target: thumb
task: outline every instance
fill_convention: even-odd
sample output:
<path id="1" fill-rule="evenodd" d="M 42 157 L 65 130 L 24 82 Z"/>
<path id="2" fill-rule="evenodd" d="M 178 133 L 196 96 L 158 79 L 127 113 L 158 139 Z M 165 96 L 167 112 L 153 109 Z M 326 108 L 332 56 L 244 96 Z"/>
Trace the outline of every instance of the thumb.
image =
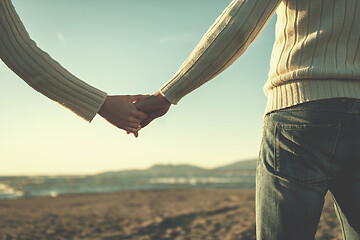
<path id="1" fill-rule="evenodd" d="M 134 102 L 144 99 L 150 96 L 151 95 L 131 95 L 130 98 L 131 101 Z"/>

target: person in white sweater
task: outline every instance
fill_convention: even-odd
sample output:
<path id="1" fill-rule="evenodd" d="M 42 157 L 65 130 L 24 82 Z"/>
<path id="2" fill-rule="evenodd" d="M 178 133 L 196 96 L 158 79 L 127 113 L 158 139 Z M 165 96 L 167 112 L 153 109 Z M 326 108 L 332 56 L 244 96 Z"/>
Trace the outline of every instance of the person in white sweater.
<path id="1" fill-rule="evenodd" d="M 97 89 L 85 83 L 70 73 L 46 53 L 37 47 L 36 43 L 31 39 L 15 10 L 10 0 L 0 0 L 0 58 L 6 65 L 29 85 L 36 90 L 58 103 L 69 109 L 90 123 L 97 113 L 109 122 L 117 127 L 133 133 L 136 137 L 140 128 L 140 122 L 146 118 L 146 114 L 139 111 L 135 108 L 133 102 L 146 97 L 141 95 L 129 96 L 109 96 L 104 92 Z"/>
<path id="2" fill-rule="evenodd" d="M 323 206 L 325 194 L 330 191 L 333 197 L 343 232 L 344 239 L 360 239 L 360 0 L 234 0 L 217 19 L 172 79 L 154 95 L 135 104 L 138 109 L 147 113 L 149 117 L 142 122 L 142 127 L 166 113 L 172 104 L 177 104 L 180 99 L 216 76 L 232 64 L 248 47 L 256 38 L 274 13 L 277 12 L 276 37 L 271 58 L 269 77 L 263 88 L 268 100 L 265 110 L 264 129 L 257 170 L 257 194 L 256 198 L 257 232 L 257 239 L 265 240 L 298 239 L 305 240 L 314 238 Z"/>

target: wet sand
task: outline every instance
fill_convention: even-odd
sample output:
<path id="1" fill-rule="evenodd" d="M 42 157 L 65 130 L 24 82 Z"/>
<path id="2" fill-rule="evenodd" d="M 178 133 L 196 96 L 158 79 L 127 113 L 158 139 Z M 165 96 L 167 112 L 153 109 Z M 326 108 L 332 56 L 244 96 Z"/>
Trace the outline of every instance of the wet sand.
<path id="1" fill-rule="evenodd" d="M 204 239 L 224 240 L 239 239 L 250 240 L 255 239 L 255 190 L 218 190 L 183 190 L 123 192 L 106 194 L 97 194 L 62 196 L 54 198 L 41 198 L 10 200 L 0 201 L 0 239 L 5 240 L 15 239 L 28 240 L 86 239 L 117 240 L 160 240 L 165 239 L 174 240 L 187 239 L 191 240 Z M 341 232 L 330 197 L 327 196 L 326 203 L 317 233 L 316 240 L 342 239 Z"/>

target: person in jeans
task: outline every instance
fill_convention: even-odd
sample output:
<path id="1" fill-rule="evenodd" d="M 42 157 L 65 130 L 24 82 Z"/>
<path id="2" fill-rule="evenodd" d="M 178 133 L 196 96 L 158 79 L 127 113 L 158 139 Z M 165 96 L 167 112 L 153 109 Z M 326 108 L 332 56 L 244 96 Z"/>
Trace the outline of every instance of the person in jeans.
<path id="1" fill-rule="evenodd" d="M 268 99 L 265 112 L 263 136 L 257 170 L 256 212 L 257 240 L 275 240 L 314 239 L 324 202 L 325 195 L 329 190 L 333 197 L 344 238 L 352 240 L 360 239 L 360 0 L 234 0 L 217 19 L 172 79 L 154 95 L 135 104 L 138 108 L 149 115 L 142 123 L 142 127 L 166 113 L 172 104 L 176 104 L 183 97 L 222 72 L 241 56 L 258 35 L 275 12 L 277 13 L 276 35 L 272 53 L 268 80 L 263 88 Z M 248 83 L 239 77 L 239 81 L 243 80 L 243 85 Z"/>
<path id="2" fill-rule="evenodd" d="M 34 89 L 63 106 L 67 108 L 85 120 L 89 122 L 98 114 L 109 122 L 117 127 L 133 133 L 136 137 L 140 128 L 140 122 L 147 117 L 144 113 L 138 111 L 134 106 L 133 102 L 147 96 L 140 95 L 130 96 L 126 95 L 122 96 L 109 96 L 104 92 L 93 87 L 82 81 L 70 73 L 57 62 L 49 56 L 46 52 L 42 51 L 30 37 L 15 10 L 10 0 L 0 0 L 0 58 L 9 68 Z"/>

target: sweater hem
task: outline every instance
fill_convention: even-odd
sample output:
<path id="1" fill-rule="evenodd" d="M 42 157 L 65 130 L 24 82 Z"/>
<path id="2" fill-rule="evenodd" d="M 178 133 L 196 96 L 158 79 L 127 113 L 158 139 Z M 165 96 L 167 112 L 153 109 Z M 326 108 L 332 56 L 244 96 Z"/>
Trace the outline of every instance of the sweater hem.
<path id="1" fill-rule="evenodd" d="M 356 80 L 349 80 L 339 79 L 337 80 L 298 80 L 289 82 L 273 88 L 267 91 L 267 103 L 265 111 L 265 115 L 271 112 L 296 105 L 307 102 L 318 100 L 328 99 L 333 98 L 351 98 L 360 99 L 360 81 Z"/>

